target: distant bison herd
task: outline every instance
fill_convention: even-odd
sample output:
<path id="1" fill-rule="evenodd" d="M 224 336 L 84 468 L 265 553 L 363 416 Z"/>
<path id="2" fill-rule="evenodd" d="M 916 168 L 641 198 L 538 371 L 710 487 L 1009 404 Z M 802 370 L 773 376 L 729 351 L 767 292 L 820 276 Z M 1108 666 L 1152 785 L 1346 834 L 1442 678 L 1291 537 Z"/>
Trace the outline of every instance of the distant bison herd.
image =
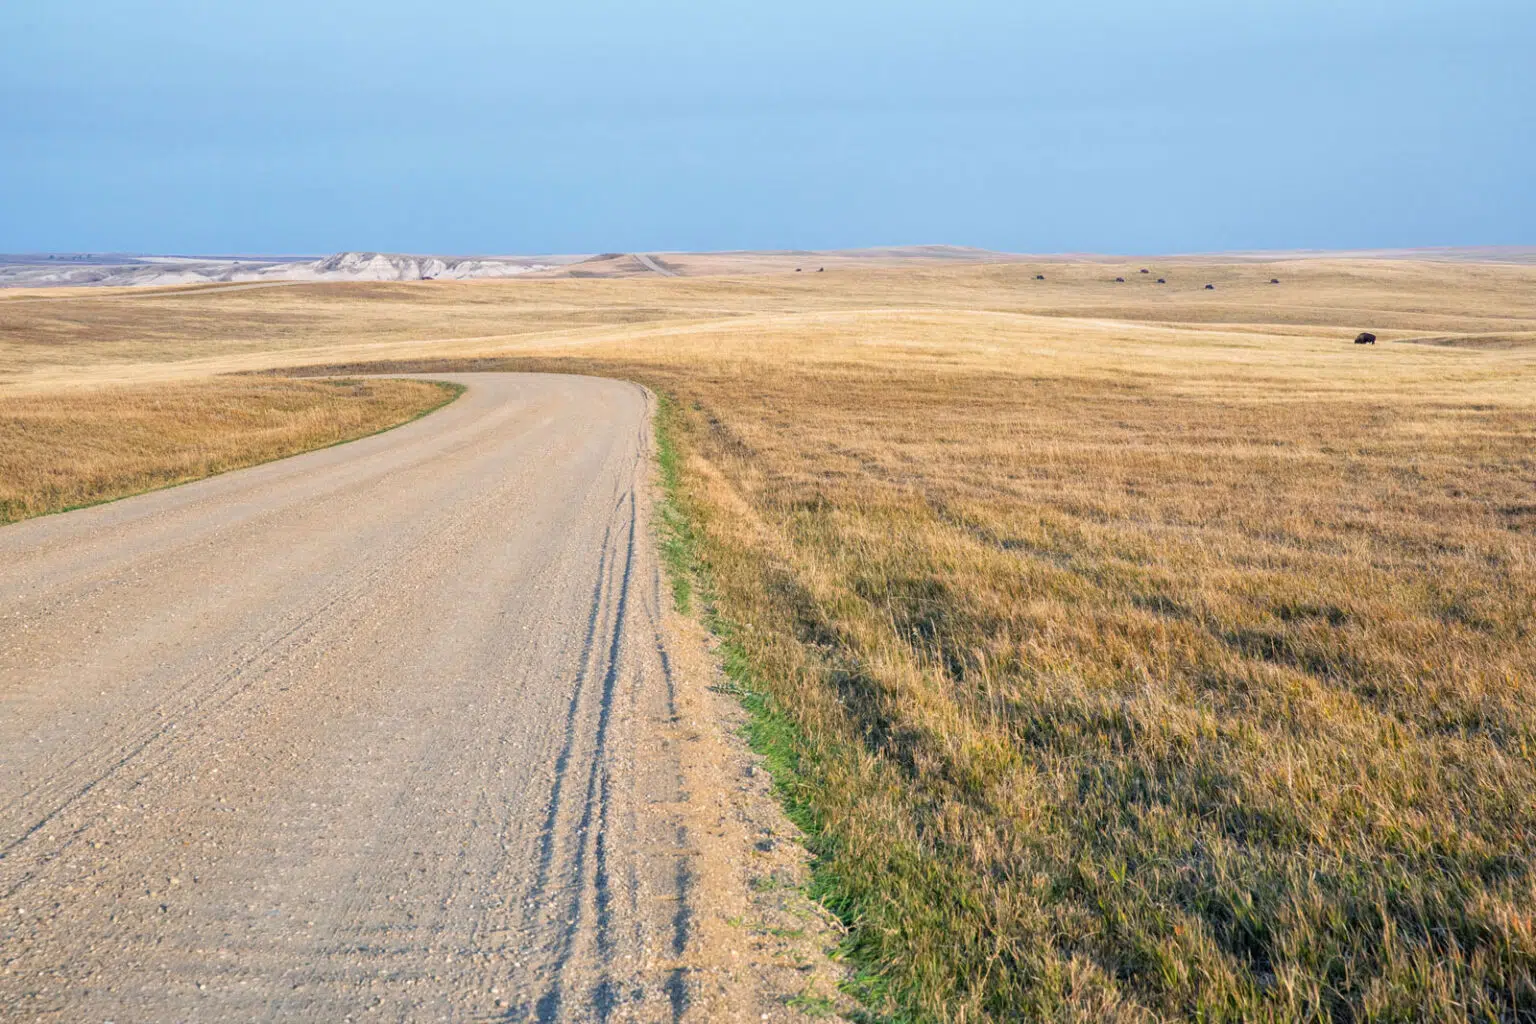
<path id="1" fill-rule="evenodd" d="M 1047 277 L 1042 273 L 1038 273 L 1033 276 L 1035 281 L 1044 281 Z M 1122 276 L 1117 276 L 1113 278 L 1113 283 L 1126 283 L 1126 278 Z M 1154 282 L 1160 285 L 1167 284 L 1167 279 L 1163 277 L 1157 277 Z M 1203 290 L 1215 290 L 1215 286 L 1212 282 L 1203 285 Z M 1141 268 L 1138 272 L 1143 275 L 1149 275 L 1153 273 L 1147 268 Z M 1268 283 L 1272 285 L 1280 285 L 1280 279 L 1272 277 Z"/>
<path id="2" fill-rule="evenodd" d="M 1377 340 L 1376 335 L 1370 332 L 1360 332 L 1353 341 L 1358 345 L 1374 345 Z M 1044 281 L 1047 277 L 1042 273 L 1038 273 L 1033 276 L 1035 281 Z M 1205 283 L 1202 290 L 1215 291 L 1214 283 Z M 1126 278 L 1122 276 L 1117 276 L 1112 279 L 1114 283 L 1126 283 Z M 1154 282 L 1159 285 L 1167 284 L 1167 279 L 1163 277 L 1157 277 Z M 1280 279 L 1276 277 L 1271 277 L 1268 282 L 1271 285 L 1280 285 Z M 1151 271 L 1147 268 L 1139 268 L 1139 274 L 1150 275 Z"/>
<path id="3" fill-rule="evenodd" d="M 1117 276 L 1113 278 L 1113 283 L 1126 283 L 1126 278 L 1123 276 Z M 1157 277 L 1154 282 L 1159 285 L 1167 284 L 1167 279 L 1163 277 Z M 1037 274 L 1033 277 L 1036 281 L 1042 281 L 1046 279 L 1044 274 Z M 1215 285 L 1211 283 L 1207 283 L 1203 286 L 1205 290 L 1215 290 Z M 1139 270 L 1139 274 L 1145 274 L 1150 275 L 1151 271 L 1144 268 Z M 1273 277 L 1270 281 L 1271 284 L 1280 284 L 1279 280 Z"/>

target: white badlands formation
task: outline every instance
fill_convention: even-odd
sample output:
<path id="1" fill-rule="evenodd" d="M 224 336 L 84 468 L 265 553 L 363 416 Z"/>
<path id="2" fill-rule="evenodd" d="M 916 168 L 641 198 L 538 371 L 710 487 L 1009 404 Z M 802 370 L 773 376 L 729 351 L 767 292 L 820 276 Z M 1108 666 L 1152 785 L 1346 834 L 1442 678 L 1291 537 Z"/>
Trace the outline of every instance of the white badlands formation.
<path id="1" fill-rule="evenodd" d="M 561 266 L 584 257 L 464 257 L 419 256 L 368 252 L 345 252 L 318 259 L 297 259 L 278 257 L 63 256 L 15 257 L 0 259 L 0 286 L 31 287 L 95 285 L 127 286 L 284 281 L 397 281 L 505 277 Z"/>

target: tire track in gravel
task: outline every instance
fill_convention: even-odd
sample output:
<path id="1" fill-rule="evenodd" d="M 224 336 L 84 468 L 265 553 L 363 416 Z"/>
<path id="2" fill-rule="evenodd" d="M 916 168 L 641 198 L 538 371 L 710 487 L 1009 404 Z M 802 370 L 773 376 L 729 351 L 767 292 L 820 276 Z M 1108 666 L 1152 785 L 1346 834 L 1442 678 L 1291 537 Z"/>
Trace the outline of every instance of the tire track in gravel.
<path id="1" fill-rule="evenodd" d="M 594 650 L 589 643 L 586 675 L 601 675 L 602 683 L 592 750 L 587 764 L 587 784 L 581 814 L 574 833 L 580 838 L 566 875 L 568 925 L 564 929 L 554 955 L 553 978 L 534 1010 L 539 1021 L 557 1021 L 565 998 L 564 970 L 582 936 L 581 924 L 591 902 L 593 956 L 600 970 L 591 1001 L 600 1020 L 607 1020 L 620 999 L 610 974 L 614 952 L 611 881 L 606 837 L 609 833 L 612 781 L 606 755 L 629 598 L 635 554 L 636 509 L 632 490 L 619 503 L 618 508 L 627 518 L 627 533 L 622 560 L 604 561 L 609 570 L 608 589 L 618 594 L 607 630 L 606 651 Z M 551 803 L 551 822 L 559 815 L 558 796 Z M 586 876 L 586 862 L 590 853 L 593 864 L 590 882 Z M 605 554 L 617 548 L 610 534 L 605 545 Z M 603 658 L 595 664 L 590 658 L 601 651 Z"/>

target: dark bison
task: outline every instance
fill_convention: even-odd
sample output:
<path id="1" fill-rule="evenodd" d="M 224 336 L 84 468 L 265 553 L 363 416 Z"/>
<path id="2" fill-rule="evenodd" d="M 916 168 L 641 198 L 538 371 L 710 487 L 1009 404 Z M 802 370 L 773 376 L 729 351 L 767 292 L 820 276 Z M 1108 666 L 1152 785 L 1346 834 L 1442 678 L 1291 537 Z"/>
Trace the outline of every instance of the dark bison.
<path id="1" fill-rule="evenodd" d="M 1280 282 L 1278 278 L 1271 278 L 1269 283 L 1273 285 L 1279 284 Z"/>
<path id="2" fill-rule="evenodd" d="M 1156 279 L 1156 284 L 1166 284 L 1166 279 L 1161 277 Z"/>
<path id="3" fill-rule="evenodd" d="M 1142 274 L 1149 274 L 1150 272 L 1148 268 L 1143 268 L 1138 271 Z"/>
<path id="4" fill-rule="evenodd" d="M 1035 280 L 1041 280 L 1041 281 L 1045 280 L 1045 276 L 1042 274 L 1035 275 Z"/>
<path id="5" fill-rule="evenodd" d="M 1361 332 L 1355 339 L 1355 344 L 1374 344 L 1377 340 L 1375 334 L 1368 332 Z"/>
<path id="6" fill-rule="evenodd" d="M 1203 287 L 1207 290 L 1214 290 L 1214 284 L 1208 283 Z"/>
<path id="7" fill-rule="evenodd" d="M 1116 277 L 1114 282 L 1120 283 L 1124 283 L 1126 278 L 1122 277 Z"/>

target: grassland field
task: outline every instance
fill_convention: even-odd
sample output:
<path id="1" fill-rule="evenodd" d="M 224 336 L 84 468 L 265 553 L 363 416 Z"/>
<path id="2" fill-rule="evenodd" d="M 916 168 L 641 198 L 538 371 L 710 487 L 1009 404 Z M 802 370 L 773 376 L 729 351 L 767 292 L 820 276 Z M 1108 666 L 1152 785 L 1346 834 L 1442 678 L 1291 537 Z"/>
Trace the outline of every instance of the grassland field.
<path id="1" fill-rule="evenodd" d="M 1536 267 L 1314 259 L 1279 262 L 1006 265 L 704 278 L 295 286 L 251 291 L 0 294 L 0 492 L 11 508 L 42 508 L 40 486 L 76 456 L 38 426 L 108 437 L 117 407 L 143 431 L 230 439 L 225 420 L 175 410 L 237 407 L 244 389 L 272 388 L 299 407 L 327 383 L 226 373 L 509 368 L 607 374 L 642 381 L 666 399 L 661 425 L 676 457 L 677 528 L 738 686 L 750 691 L 786 797 L 811 828 L 823 897 L 851 923 L 848 945 L 874 1012 L 923 1021 L 1536 1020 Z M 427 398 L 377 383 L 350 387 L 401 419 Z"/>

